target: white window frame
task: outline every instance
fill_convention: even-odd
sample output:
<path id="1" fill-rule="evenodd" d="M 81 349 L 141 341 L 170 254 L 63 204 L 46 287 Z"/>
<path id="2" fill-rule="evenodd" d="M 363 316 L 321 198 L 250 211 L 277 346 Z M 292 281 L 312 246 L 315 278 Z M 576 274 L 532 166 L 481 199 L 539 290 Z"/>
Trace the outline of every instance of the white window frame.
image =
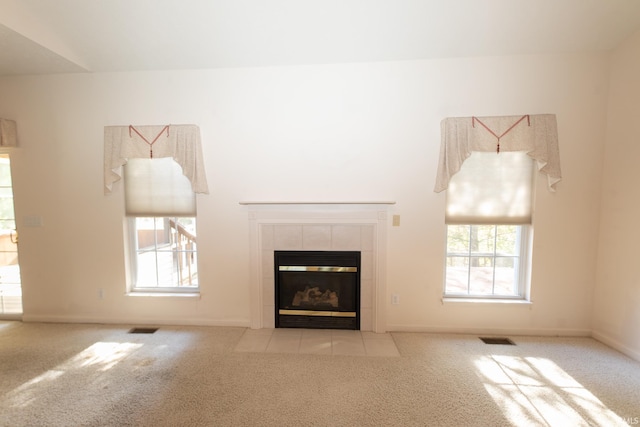
<path id="1" fill-rule="evenodd" d="M 160 281 L 159 272 L 156 272 L 156 283 L 138 283 L 138 245 L 137 241 L 138 237 L 136 222 L 137 218 L 151 218 L 146 216 L 131 216 L 126 218 L 126 225 L 128 240 L 126 255 L 128 261 L 129 293 L 163 293 L 176 294 L 199 293 L 200 289 L 198 273 L 198 265 L 197 244 L 193 253 L 195 257 L 196 281 L 195 286 L 170 286 L 162 285 Z M 153 253 L 156 259 L 159 252 L 171 252 L 175 255 L 181 256 L 190 251 L 158 251 L 157 248 L 149 251 L 149 254 Z M 172 219 L 177 220 L 177 217 L 152 217 L 156 219 L 168 220 Z M 197 217 L 190 217 L 195 221 L 197 222 Z"/>
<path id="2" fill-rule="evenodd" d="M 477 224 L 453 224 L 445 226 L 445 254 L 443 270 L 443 298 L 449 299 L 470 300 L 490 300 L 497 301 L 501 300 L 510 301 L 528 301 L 530 290 L 531 252 L 532 230 L 532 225 L 515 225 L 518 229 L 517 243 L 518 261 L 516 277 L 517 282 L 515 286 L 518 290 L 513 295 L 499 294 L 491 293 L 493 294 L 449 293 L 447 291 L 447 260 L 450 255 L 448 244 L 448 227 L 459 225 L 479 225 Z M 495 269 L 495 258 L 501 256 L 496 254 L 496 249 L 494 246 L 494 254 L 486 256 L 494 258 L 493 264 Z M 467 282 L 467 290 L 469 291 L 470 285 L 468 275 Z M 490 226 L 498 226 L 504 224 L 484 224 Z M 494 273 L 492 286 L 495 286 L 495 275 Z M 469 250 L 469 261 L 470 259 L 470 248 Z"/>

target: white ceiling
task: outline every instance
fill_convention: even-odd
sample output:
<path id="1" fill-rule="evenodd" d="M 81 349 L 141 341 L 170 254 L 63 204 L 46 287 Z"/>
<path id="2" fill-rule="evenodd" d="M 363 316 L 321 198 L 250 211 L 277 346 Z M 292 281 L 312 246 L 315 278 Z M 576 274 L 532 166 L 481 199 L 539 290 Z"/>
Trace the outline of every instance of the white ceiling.
<path id="1" fill-rule="evenodd" d="M 0 75 L 211 68 L 403 60 L 471 56 L 587 52 L 612 49 L 640 28 L 640 0 L 0 0 Z"/>

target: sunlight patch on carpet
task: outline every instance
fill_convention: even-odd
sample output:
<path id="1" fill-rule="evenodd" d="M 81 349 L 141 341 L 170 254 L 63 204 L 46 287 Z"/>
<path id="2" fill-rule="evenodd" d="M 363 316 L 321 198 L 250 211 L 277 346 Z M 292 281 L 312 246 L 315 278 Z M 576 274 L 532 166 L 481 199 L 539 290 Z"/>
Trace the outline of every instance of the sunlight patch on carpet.
<path id="1" fill-rule="evenodd" d="M 63 363 L 35 377 L 13 390 L 8 396 L 11 400 L 11 406 L 20 407 L 26 407 L 34 403 L 40 395 L 46 394 L 55 388 L 55 381 L 68 374 L 75 375 L 82 373 L 87 378 L 93 375 L 100 374 L 110 369 L 142 346 L 144 344 L 125 342 L 97 342 L 87 348 Z"/>
<path id="2" fill-rule="evenodd" d="M 480 356 L 475 362 L 478 374 L 487 392 L 504 412 L 505 417 L 516 424 L 567 425 L 624 425 L 624 420 L 611 410 L 593 394 L 553 361 L 545 358 L 502 355 Z"/>

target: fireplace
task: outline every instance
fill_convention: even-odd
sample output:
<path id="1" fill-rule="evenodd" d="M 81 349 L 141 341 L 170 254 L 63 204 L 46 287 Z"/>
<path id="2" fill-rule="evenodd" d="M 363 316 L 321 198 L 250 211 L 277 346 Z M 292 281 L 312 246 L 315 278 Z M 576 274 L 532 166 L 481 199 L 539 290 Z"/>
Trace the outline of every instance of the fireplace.
<path id="1" fill-rule="evenodd" d="M 386 332 L 386 282 L 387 208 L 395 203 L 391 201 L 353 202 L 271 202 L 257 201 L 240 203 L 248 207 L 251 257 L 250 268 L 250 328 L 255 329 L 276 327 L 274 257 L 274 251 L 357 251 L 361 252 L 359 317 L 360 331 Z"/>
<path id="2" fill-rule="evenodd" d="M 357 251 L 274 251 L 275 313 L 275 326 L 279 328 L 351 329 L 360 330 L 360 275 L 361 253 Z"/>

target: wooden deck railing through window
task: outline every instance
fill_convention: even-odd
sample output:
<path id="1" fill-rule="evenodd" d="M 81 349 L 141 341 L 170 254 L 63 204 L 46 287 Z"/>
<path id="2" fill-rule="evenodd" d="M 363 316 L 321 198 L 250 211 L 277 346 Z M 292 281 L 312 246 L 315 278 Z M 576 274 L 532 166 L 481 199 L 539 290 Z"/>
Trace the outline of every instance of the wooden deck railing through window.
<path id="1" fill-rule="evenodd" d="M 196 236 L 190 232 L 181 224 L 170 218 L 169 223 L 171 228 L 171 232 L 175 239 L 173 247 L 174 249 L 174 259 L 177 264 L 179 279 L 179 286 L 197 286 L 194 280 L 197 276 L 197 264 L 196 245 L 197 241 Z"/>

